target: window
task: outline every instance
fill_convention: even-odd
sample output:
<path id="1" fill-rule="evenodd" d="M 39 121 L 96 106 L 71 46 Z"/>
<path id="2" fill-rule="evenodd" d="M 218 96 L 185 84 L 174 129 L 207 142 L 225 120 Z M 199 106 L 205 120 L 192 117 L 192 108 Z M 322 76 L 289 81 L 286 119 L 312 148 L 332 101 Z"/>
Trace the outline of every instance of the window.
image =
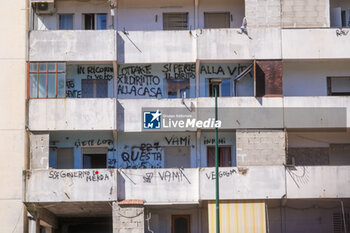
<path id="1" fill-rule="evenodd" d="M 333 233 L 345 233 L 345 228 L 348 230 L 350 229 L 350 219 L 349 214 L 350 213 L 346 212 L 344 214 L 340 212 L 341 213 L 333 213 Z M 345 227 L 344 225 L 344 218 L 345 220 Z"/>
<path id="2" fill-rule="evenodd" d="M 74 149 L 72 148 L 59 148 L 57 149 L 56 162 L 56 168 L 59 169 L 73 169 L 74 167 Z"/>
<path id="3" fill-rule="evenodd" d="M 83 168 L 85 169 L 89 169 L 89 168 L 93 169 L 100 168 L 107 168 L 107 154 L 108 148 L 102 147 L 85 147 L 87 148 L 82 148 L 83 158 Z"/>
<path id="4" fill-rule="evenodd" d="M 188 13 L 163 13 L 163 30 L 187 30 L 188 28 Z"/>
<path id="5" fill-rule="evenodd" d="M 328 95 L 331 96 L 349 96 L 350 94 L 350 77 L 327 77 L 327 83 Z"/>
<path id="6" fill-rule="evenodd" d="M 172 233 L 190 233 L 190 215 L 173 215 L 172 218 Z"/>
<path id="7" fill-rule="evenodd" d="M 219 79 L 209 79 L 209 97 L 215 97 L 215 88 L 217 88 L 217 86 L 219 86 L 217 92 L 218 90 L 217 96 L 225 97 L 226 96 L 231 96 L 231 79 L 221 79 L 221 83 L 219 85 L 216 81 Z"/>
<path id="8" fill-rule="evenodd" d="M 205 28 L 230 28 L 230 14 L 229 12 L 217 13 L 207 13 L 209 12 L 205 13 L 204 14 Z"/>
<path id="9" fill-rule="evenodd" d="M 82 79 L 82 98 L 107 98 L 108 96 L 108 80 L 104 79 Z"/>
<path id="10" fill-rule="evenodd" d="M 59 29 L 62 30 L 73 30 L 73 14 L 60 14 L 59 17 Z"/>
<path id="11" fill-rule="evenodd" d="M 231 147 L 220 147 L 218 148 L 219 162 L 219 166 L 222 167 L 230 167 L 232 166 L 232 162 Z M 215 167 L 215 147 L 211 146 L 209 147 L 207 147 L 207 166 L 210 167 Z"/>
<path id="12" fill-rule="evenodd" d="M 65 87 L 66 71 L 66 67 L 65 63 L 46 62 L 48 63 L 29 63 L 29 79 L 28 88 L 29 98 L 48 98 L 65 97 Z"/>
<path id="13" fill-rule="evenodd" d="M 84 24 L 84 29 L 87 30 L 103 30 L 107 29 L 107 14 L 83 14 Z"/>
<path id="14" fill-rule="evenodd" d="M 168 98 L 181 98 L 184 93 L 186 93 L 186 96 L 189 96 L 190 87 L 190 83 L 189 79 L 184 79 L 186 80 L 167 80 L 167 88 Z"/>

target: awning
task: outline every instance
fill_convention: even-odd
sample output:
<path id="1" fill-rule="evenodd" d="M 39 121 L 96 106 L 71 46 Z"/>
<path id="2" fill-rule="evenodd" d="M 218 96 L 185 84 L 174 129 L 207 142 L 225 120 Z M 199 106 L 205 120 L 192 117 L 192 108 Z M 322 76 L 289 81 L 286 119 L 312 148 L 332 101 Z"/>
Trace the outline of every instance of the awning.
<path id="1" fill-rule="evenodd" d="M 265 203 L 263 200 L 250 200 L 248 201 L 220 201 L 220 233 L 266 233 L 266 226 Z M 209 201 L 208 206 L 209 233 L 216 233 L 216 208 L 215 201 Z"/>

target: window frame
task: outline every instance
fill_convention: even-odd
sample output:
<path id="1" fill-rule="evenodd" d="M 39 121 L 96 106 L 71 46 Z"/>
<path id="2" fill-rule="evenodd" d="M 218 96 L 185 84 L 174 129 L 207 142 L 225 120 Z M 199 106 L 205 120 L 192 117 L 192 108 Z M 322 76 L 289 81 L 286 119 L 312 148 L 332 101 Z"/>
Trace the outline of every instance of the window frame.
<path id="1" fill-rule="evenodd" d="M 204 29 L 227 29 L 232 27 L 232 21 L 231 19 L 232 15 L 230 11 L 206 11 L 208 12 L 203 12 L 203 23 Z M 207 15 L 213 15 L 215 14 L 226 14 L 228 15 L 229 23 L 228 27 L 220 27 L 216 28 L 215 26 L 215 28 L 211 27 L 207 27 L 206 16 Z"/>
<path id="2" fill-rule="evenodd" d="M 174 31 L 189 30 L 189 12 L 163 12 L 162 15 L 162 24 L 163 22 L 162 29 L 164 31 Z M 165 15 L 186 15 L 186 29 L 165 29 Z M 167 22 L 168 27 L 169 27 L 169 23 Z"/>
<path id="3" fill-rule="evenodd" d="M 108 13 L 82 13 L 82 30 L 107 30 L 108 28 Z M 104 29 L 97 29 L 97 15 L 106 15 L 106 28 Z M 86 15 L 93 15 L 94 26 L 93 29 L 86 29 L 86 25 L 85 18 Z"/>
<path id="4" fill-rule="evenodd" d="M 66 98 L 66 93 L 67 65 L 65 62 L 61 62 L 57 61 L 58 62 L 27 62 L 27 99 L 62 99 Z M 45 97 L 39 97 L 39 74 L 46 74 L 46 93 Z M 48 78 L 49 74 L 55 74 L 55 97 L 48 97 Z M 60 73 L 64 73 L 64 95 L 63 97 L 59 97 L 57 96 L 58 92 L 58 74 L 62 74 Z M 36 74 L 36 81 L 37 85 L 36 90 L 36 97 L 31 97 L 30 94 L 30 75 L 32 74 Z M 44 72 L 40 72 L 39 69 L 39 65 L 42 64 L 46 64 L 46 71 Z M 58 72 L 58 63 L 63 63 L 65 67 L 63 71 Z M 37 66 L 36 71 L 31 72 L 30 69 L 30 64 L 36 64 Z M 54 63 L 55 65 L 55 71 L 49 71 L 49 63 Z"/>
<path id="5" fill-rule="evenodd" d="M 228 145 L 223 145 L 221 146 L 222 145 L 218 146 L 219 165 L 219 167 L 230 167 L 234 166 L 233 161 L 234 161 L 233 157 L 233 153 L 232 146 Z M 222 149 L 223 148 L 228 148 L 230 151 L 230 156 L 231 156 L 230 160 L 231 164 L 230 162 L 229 166 L 222 166 L 221 161 L 221 156 L 220 149 Z M 215 146 L 211 145 L 209 145 L 206 147 L 207 161 L 207 167 L 212 167 L 208 164 L 209 162 L 209 149 L 214 149 L 214 157 L 215 155 Z M 215 168 L 215 163 L 214 166 Z"/>
<path id="6" fill-rule="evenodd" d="M 327 79 L 327 96 L 350 96 L 350 91 L 348 92 L 332 92 L 332 79 L 336 78 L 338 79 L 345 78 L 350 79 L 350 76 L 328 76 Z"/>
<path id="7" fill-rule="evenodd" d="M 212 96 L 211 95 L 211 87 L 213 87 L 212 83 L 211 85 L 211 80 L 216 80 L 220 79 L 221 81 L 221 83 L 219 85 L 219 92 L 217 96 L 218 97 L 233 97 L 232 82 L 233 79 L 231 78 L 223 78 L 219 77 L 221 78 L 207 78 L 208 82 L 208 97 L 215 97 L 215 96 L 214 92 Z M 229 80 L 230 84 L 229 83 L 229 88 L 230 92 L 228 96 L 222 96 L 222 88 L 223 80 Z"/>
<path id="8" fill-rule="evenodd" d="M 58 14 L 58 18 L 57 23 L 58 21 L 57 29 L 60 30 L 75 30 L 74 24 L 75 20 L 74 17 L 75 19 L 75 14 L 73 13 L 58 13 L 57 16 Z M 72 15 L 72 29 L 61 29 L 60 26 L 60 19 L 61 15 Z"/>

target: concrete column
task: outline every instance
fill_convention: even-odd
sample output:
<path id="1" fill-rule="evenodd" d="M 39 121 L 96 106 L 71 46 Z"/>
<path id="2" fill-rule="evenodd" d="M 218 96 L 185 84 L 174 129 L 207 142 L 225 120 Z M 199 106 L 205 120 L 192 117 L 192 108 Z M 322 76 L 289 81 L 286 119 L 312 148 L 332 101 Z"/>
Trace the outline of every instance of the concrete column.
<path id="1" fill-rule="evenodd" d="M 48 169 L 49 165 L 49 134 L 47 133 L 31 133 L 30 136 L 30 168 L 33 169 Z"/>
<path id="2" fill-rule="evenodd" d="M 144 228 L 145 224 L 144 217 L 144 208 L 143 201 L 139 200 L 127 200 L 119 202 L 113 202 L 113 233 L 144 233 Z"/>

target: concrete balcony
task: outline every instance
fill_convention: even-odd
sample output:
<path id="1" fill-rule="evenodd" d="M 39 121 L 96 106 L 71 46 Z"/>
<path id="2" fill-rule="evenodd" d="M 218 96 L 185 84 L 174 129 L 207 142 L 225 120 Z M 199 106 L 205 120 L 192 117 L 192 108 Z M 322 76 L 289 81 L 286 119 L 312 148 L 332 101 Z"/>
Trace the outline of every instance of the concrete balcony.
<path id="1" fill-rule="evenodd" d="M 80 170 L 76 169 L 72 170 L 64 169 L 66 170 L 46 169 L 44 170 L 34 170 L 26 171 L 26 191 L 25 202 L 77 202 L 92 201 L 96 202 L 101 201 L 113 201 L 117 200 L 117 171 L 113 169 L 98 169 Z"/>
<path id="2" fill-rule="evenodd" d="M 248 34 L 240 33 L 241 29 L 237 28 L 235 29 L 200 29 L 195 31 L 196 36 L 198 39 L 198 59 L 203 60 L 232 60 L 245 59 L 249 60 L 258 59 L 281 59 L 281 38 L 280 29 L 274 28 L 257 29 L 259 28 L 248 29 Z"/>
<path id="3" fill-rule="evenodd" d="M 71 130 L 116 130 L 117 120 L 117 103 L 116 99 L 108 98 L 82 99 L 29 99 L 29 129 L 32 131 L 42 131 Z"/>
<path id="4" fill-rule="evenodd" d="M 234 167 L 220 168 L 219 174 L 220 180 L 220 198 L 228 200 L 237 199 L 269 199 L 273 198 L 278 199 L 285 195 L 285 170 L 284 166 L 253 166 L 249 167 Z M 215 200 L 215 168 L 200 168 L 200 200 Z"/>
<path id="5" fill-rule="evenodd" d="M 283 59 L 348 59 L 350 51 L 350 34 L 348 29 L 325 28 L 323 29 L 282 29 L 282 49 Z"/>
<path id="6" fill-rule="evenodd" d="M 75 30 L 63 31 L 65 30 L 54 31 L 50 30 L 51 31 L 31 31 L 29 41 L 29 61 L 91 61 L 95 62 L 104 61 L 117 61 L 117 35 L 116 31 L 112 30 L 85 31 Z"/>
<path id="7" fill-rule="evenodd" d="M 286 172 L 287 198 L 293 198 L 291 199 L 302 198 L 350 198 L 350 166 L 298 166 L 296 167 L 289 167 Z"/>
<path id="8" fill-rule="evenodd" d="M 279 129 L 283 128 L 294 129 L 303 129 L 344 128 L 350 126 L 350 97 L 321 96 L 319 97 L 266 97 L 262 98 L 248 97 L 218 97 L 219 115 L 222 125 L 221 129 Z M 162 111 L 163 115 L 179 114 L 190 115 L 194 118 L 204 120 L 214 117 L 214 98 L 206 97 L 185 99 L 186 106 L 182 104 L 181 99 L 118 99 L 122 110 L 118 112 L 118 129 L 124 132 L 138 132 L 142 131 L 142 110 Z M 168 128 L 162 127 L 159 131 L 181 131 L 181 128 Z M 185 129 L 191 131 L 196 131 L 196 128 Z M 191 106 L 193 111 L 189 110 Z"/>
<path id="9" fill-rule="evenodd" d="M 118 32 L 118 63 L 164 63 L 173 62 L 177 63 L 184 62 L 196 62 L 196 39 L 190 31 L 185 30 L 183 31 L 136 31 Z"/>

